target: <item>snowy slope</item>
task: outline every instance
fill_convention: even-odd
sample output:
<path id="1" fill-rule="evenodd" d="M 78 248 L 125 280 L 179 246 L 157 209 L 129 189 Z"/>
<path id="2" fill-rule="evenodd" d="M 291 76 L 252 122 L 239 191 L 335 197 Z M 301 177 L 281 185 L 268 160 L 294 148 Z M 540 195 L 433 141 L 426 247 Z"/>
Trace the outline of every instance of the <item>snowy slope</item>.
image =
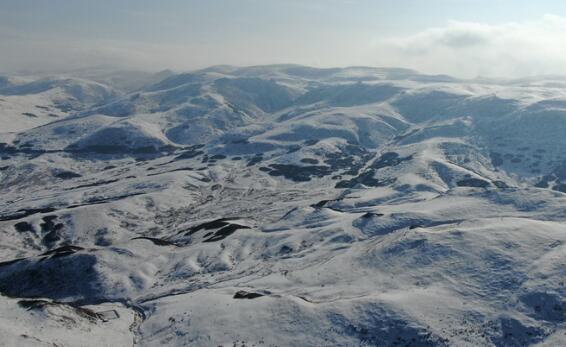
<path id="1" fill-rule="evenodd" d="M 0 77 L 0 81 L 4 79 L 4 83 L 0 82 L 0 114 L 3 122 L 0 133 L 18 132 L 26 130 L 58 120 L 84 109 L 94 105 L 107 102 L 119 94 L 110 87 L 93 81 L 74 78 L 50 77 L 36 78 L 32 77 L 18 78 L 4 78 Z"/>
<path id="2" fill-rule="evenodd" d="M 566 194 L 566 137 L 566 94 L 561 84 L 549 79 L 513 81 L 462 81 L 443 76 L 425 76 L 409 70 L 365 68 L 319 69 L 290 65 L 239 68 L 224 66 L 170 76 L 125 94 L 118 94 L 95 104 L 87 99 L 64 119 L 20 127 L 20 131 L 0 136 L 0 304 L 6 313 L 1 319 L 0 345 L 115 345 L 242 346 L 560 346 L 566 344 Z M 35 103 L 36 94 L 19 95 L 23 108 Z"/>

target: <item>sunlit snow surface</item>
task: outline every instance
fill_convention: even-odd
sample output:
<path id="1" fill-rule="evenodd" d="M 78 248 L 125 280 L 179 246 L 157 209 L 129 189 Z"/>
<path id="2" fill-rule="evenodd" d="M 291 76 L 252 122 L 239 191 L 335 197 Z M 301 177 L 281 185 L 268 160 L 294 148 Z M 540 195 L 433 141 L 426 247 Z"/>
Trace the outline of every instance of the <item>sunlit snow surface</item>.
<path id="1" fill-rule="evenodd" d="M 223 66 L 185 74 L 176 74 L 133 91 L 84 78 L 47 78 L 13 77 L 0 79 L 0 179 L 0 345 L 116 346 L 134 345 L 220 346 L 566 346 L 566 81 L 557 77 L 514 81 L 460 81 L 444 76 L 425 76 L 403 69 L 315 69 L 298 66 L 235 68 Z"/>

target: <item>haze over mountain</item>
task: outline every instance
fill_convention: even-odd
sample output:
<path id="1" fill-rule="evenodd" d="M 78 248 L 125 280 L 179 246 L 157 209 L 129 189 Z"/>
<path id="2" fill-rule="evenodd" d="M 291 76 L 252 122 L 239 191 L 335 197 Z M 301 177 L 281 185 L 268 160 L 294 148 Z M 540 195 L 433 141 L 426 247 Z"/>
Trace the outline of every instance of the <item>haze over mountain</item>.
<path id="1" fill-rule="evenodd" d="M 0 84 L 0 117 L 5 125 L 0 135 L 0 306 L 0 345 L 12 345 L 271 346 L 558 346 L 566 344 L 565 262 L 566 144 L 566 80 L 556 77 L 509 80 L 463 80 L 443 75 L 425 75 L 409 69 L 359 67 L 322 69 L 295 65 L 236 67 L 223 65 L 185 73 L 151 74 L 83 72 L 47 77 L 5 76 Z"/>
<path id="2" fill-rule="evenodd" d="M 148 0 L 57 0 L 55 4 L 49 0 L 3 0 L 0 4 L 0 73 L 10 74 L 25 72 L 57 72 L 103 65 L 124 70 L 160 71 L 167 69 L 187 71 L 223 64 L 246 66 L 289 62 L 318 67 L 375 66 L 408 68 L 431 74 L 447 74 L 458 77 L 471 78 L 479 76 L 515 78 L 540 75 L 564 75 L 566 48 L 566 2 L 558 0 L 402 0 L 398 1 L 380 0 L 244 0 L 236 1 L 164 0 L 159 2 Z"/>

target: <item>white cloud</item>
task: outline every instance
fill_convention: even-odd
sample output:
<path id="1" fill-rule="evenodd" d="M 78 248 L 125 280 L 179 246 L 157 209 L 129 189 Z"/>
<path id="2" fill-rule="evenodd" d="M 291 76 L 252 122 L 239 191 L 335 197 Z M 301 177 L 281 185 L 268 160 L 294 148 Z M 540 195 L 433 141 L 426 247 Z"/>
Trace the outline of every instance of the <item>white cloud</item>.
<path id="1" fill-rule="evenodd" d="M 478 75 L 511 77 L 550 74 L 566 74 L 566 25 L 566 18 L 547 14 L 540 20 L 527 22 L 492 25 L 480 23 L 452 21 L 445 26 L 426 30 L 411 36 L 386 39 L 375 42 L 372 54 L 381 53 L 379 63 L 389 65 L 401 65 L 432 73 L 443 73 L 466 77 L 474 77 Z"/>

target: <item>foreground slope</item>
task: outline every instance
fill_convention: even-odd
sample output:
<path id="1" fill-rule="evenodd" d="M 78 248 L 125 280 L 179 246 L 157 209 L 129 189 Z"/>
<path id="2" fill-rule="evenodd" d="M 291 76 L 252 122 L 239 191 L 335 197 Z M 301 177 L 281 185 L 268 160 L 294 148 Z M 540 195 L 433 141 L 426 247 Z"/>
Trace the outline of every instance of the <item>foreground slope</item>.
<path id="1" fill-rule="evenodd" d="M 10 320 L 17 320 L 2 331 L 11 343 L 89 344 L 82 336 L 105 336 L 107 344 L 222 346 L 554 346 L 566 344 L 566 273 L 565 184 L 566 98 L 559 81 L 458 81 L 445 76 L 424 76 L 408 70 L 363 68 L 319 69 L 288 65 L 242 68 L 223 66 L 170 77 L 73 113 L 64 119 L 3 137 L 0 178 L 1 214 L 0 292 Z M 39 324 L 49 331 L 30 329 Z"/>

